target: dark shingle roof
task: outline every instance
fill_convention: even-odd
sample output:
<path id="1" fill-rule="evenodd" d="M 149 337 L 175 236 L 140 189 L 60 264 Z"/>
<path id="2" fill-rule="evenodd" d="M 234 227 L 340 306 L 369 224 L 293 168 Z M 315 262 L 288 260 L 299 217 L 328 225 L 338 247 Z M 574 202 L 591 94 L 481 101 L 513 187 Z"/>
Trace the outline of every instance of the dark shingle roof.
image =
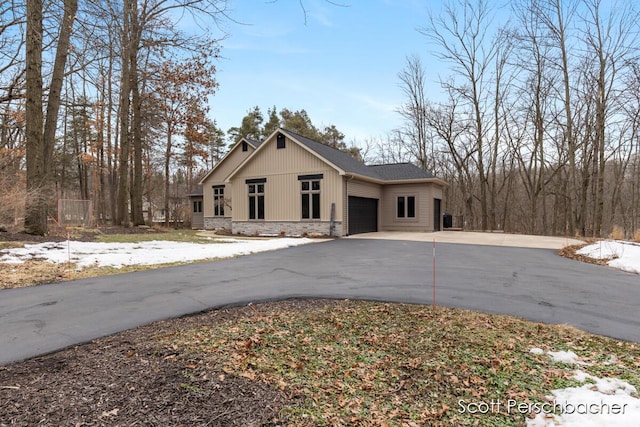
<path id="1" fill-rule="evenodd" d="M 194 197 L 203 196 L 203 189 L 201 186 L 197 186 L 192 192 L 187 195 L 190 197 Z"/>
<path id="2" fill-rule="evenodd" d="M 421 169 L 417 166 L 411 163 L 398 163 L 396 164 L 383 164 L 366 166 L 370 169 L 378 176 L 382 179 L 387 180 L 402 180 L 435 178 L 434 175 Z"/>
<path id="3" fill-rule="evenodd" d="M 295 133 L 285 129 L 279 129 L 284 133 L 295 139 L 337 167 L 347 172 L 385 181 L 406 180 L 414 180 L 436 178 L 433 174 L 429 173 L 410 163 L 405 163 L 374 165 L 367 165 L 357 160 L 347 153 Z"/>
<path id="4" fill-rule="evenodd" d="M 261 143 L 261 141 L 256 140 L 252 138 L 246 137 L 242 138 L 245 140 L 255 148 L 257 148 Z"/>

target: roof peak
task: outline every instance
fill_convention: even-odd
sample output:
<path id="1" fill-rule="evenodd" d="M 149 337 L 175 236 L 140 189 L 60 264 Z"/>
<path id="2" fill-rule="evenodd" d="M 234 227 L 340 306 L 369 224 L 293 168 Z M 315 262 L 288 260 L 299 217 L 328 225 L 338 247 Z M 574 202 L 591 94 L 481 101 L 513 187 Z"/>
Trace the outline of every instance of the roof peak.
<path id="1" fill-rule="evenodd" d="M 375 179 L 385 181 L 416 180 L 436 178 L 433 174 L 423 170 L 414 164 L 409 162 L 372 165 L 367 165 L 349 154 L 338 149 L 299 134 L 284 128 L 279 128 L 279 131 L 292 137 L 312 151 L 341 170 L 347 173 L 356 174 Z"/>

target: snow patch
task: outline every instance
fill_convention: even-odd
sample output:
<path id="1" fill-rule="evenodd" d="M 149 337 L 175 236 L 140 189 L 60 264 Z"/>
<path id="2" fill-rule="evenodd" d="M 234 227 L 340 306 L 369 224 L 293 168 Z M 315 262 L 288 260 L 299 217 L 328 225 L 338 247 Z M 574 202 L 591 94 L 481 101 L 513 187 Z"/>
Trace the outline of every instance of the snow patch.
<path id="1" fill-rule="evenodd" d="M 66 263 L 70 260 L 80 269 L 90 266 L 108 266 L 119 268 L 129 265 L 149 265 L 180 262 L 189 262 L 207 259 L 231 257 L 307 244 L 314 240 L 306 238 L 284 238 L 264 240 L 222 239 L 204 243 L 199 243 L 164 241 L 150 241 L 135 243 L 109 243 L 72 241 L 56 243 L 51 242 L 26 245 L 22 248 L 7 249 L 0 252 L 0 262 L 15 264 L 22 263 L 28 260 L 46 260 L 53 263 Z"/>
<path id="2" fill-rule="evenodd" d="M 577 251 L 576 253 L 595 259 L 608 259 L 608 265 L 615 268 L 634 273 L 640 274 L 640 244 L 625 241 L 603 240 L 584 247 Z"/>

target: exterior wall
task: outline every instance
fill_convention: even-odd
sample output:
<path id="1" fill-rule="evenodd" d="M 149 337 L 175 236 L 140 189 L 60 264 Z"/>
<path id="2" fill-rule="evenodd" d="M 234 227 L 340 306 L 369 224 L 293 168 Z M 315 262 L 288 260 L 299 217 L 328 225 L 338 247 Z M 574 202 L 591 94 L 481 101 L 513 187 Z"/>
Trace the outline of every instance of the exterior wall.
<path id="1" fill-rule="evenodd" d="M 383 186 L 377 184 L 359 180 L 355 179 L 347 180 L 347 197 L 350 196 L 369 198 L 381 199 L 383 192 Z"/>
<path id="2" fill-rule="evenodd" d="M 343 200 L 342 193 L 342 178 L 336 170 L 291 140 L 286 138 L 285 148 L 281 149 L 276 148 L 275 138 L 264 142 L 256 156 L 237 173 L 232 178 L 234 183 L 232 195 L 234 202 L 232 213 L 232 219 L 234 223 L 249 222 L 248 193 L 247 179 L 266 179 L 265 186 L 265 221 L 254 221 L 265 226 L 270 221 L 276 221 L 280 223 L 300 222 L 304 221 L 311 223 L 315 222 L 328 224 L 331 219 L 331 206 L 335 203 L 335 216 L 334 221 L 342 223 Z M 320 185 L 320 219 L 315 221 L 302 220 L 301 215 L 301 185 L 298 179 L 299 175 L 312 175 L 323 174 Z"/>
<path id="3" fill-rule="evenodd" d="M 322 221 L 305 222 L 299 221 L 233 221 L 232 230 L 232 234 L 253 235 L 267 235 L 290 236 L 327 236 L 331 235 L 330 226 L 330 222 Z M 334 226 L 333 236 L 338 237 L 342 237 L 342 223 L 335 221 Z"/>
<path id="4" fill-rule="evenodd" d="M 232 222 L 230 217 L 203 217 L 203 225 L 204 229 L 209 230 L 214 230 L 216 231 L 223 230 L 232 231 Z"/>
<path id="5" fill-rule="evenodd" d="M 213 193 L 212 186 L 221 185 L 225 185 L 225 199 L 227 199 L 229 206 L 231 206 L 232 188 L 231 183 L 225 183 L 226 179 L 231 172 L 256 149 L 248 143 L 248 151 L 243 152 L 241 146 L 237 146 L 228 153 L 214 169 L 210 175 L 206 177 L 202 183 L 203 191 L 203 213 L 204 218 L 213 217 L 214 210 Z M 230 207 L 226 206 L 225 210 Z"/>
<path id="6" fill-rule="evenodd" d="M 385 186 L 383 190 L 383 196 L 380 216 L 382 220 L 381 230 L 390 231 L 434 231 L 434 198 L 442 199 L 442 187 L 429 183 L 423 183 L 421 184 L 390 184 Z M 416 197 L 416 218 L 397 218 L 397 196 L 412 196 Z"/>

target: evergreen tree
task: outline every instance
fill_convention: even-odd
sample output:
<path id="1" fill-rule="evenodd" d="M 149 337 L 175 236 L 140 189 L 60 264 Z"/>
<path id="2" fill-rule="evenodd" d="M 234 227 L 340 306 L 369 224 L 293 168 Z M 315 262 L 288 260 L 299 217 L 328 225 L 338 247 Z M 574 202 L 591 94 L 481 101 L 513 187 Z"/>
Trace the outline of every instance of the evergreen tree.
<path id="1" fill-rule="evenodd" d="M 275 105 L 267 111 L 268 116 L 268 120 L 265 124 L 262 131 L 262 135 L 263 139 L 268 137 L 272 133 L 281 126 L 280 119 L 278 116 L 277 111 Z"/>
<path id="2" fill-rule="evenodd" d="M 249 138 L 257 140 L 260 140 L 262 133 L 262 124 L 264 120 L 263 114 L 258 106 L 254 107 L 246 113 L 248 114 L 242 119 L 241 127 L 233 127 L 228 130 L 227 134 L 232 141 L 231 146 L 233 146 L 243 138 Z"/>

